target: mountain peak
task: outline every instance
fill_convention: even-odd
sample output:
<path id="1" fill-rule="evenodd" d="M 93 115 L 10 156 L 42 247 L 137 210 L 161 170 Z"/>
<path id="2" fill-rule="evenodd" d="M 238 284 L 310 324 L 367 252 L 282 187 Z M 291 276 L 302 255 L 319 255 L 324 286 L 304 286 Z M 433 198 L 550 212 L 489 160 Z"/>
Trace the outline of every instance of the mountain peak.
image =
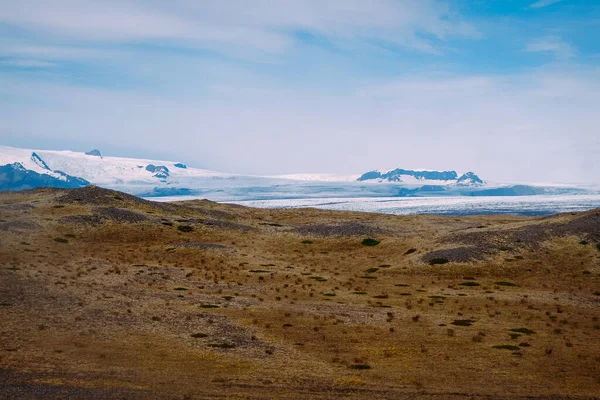
<path id="1" fill-rule="evenodd" d="M 94 156 L 98 157 L 103 158 L 102 154 L 101 153 L 98 149 L 92 149 L 92 150 L 85 153 L 87 155 Z"/>
<path id="2" fill-rule="evenodd" d="M 460 186 L 480 186 L 484 184 L 484 181 L 479 178 L 474 172 L 469 171 L 457 179 L 456 184 Z"/>
<path id="3" fill-rule="evenodd" d="M 32 152 L 30 159 L 37 165 L 43 169 L 51 171 L 49 170 L 51 170 L 45 162 L 36 152 Z"/>
<path id="4" fill-rule="evenodd" d="M 397 168 L 383 173 L 378 170 L 368 171 L 358 178 L 358 181 L 367 181 L 388 182 L 401 183 L 409 185 L 424 185 L 428 188 L 435 187 L 442 187 L 452 185 L 468 187 L 482 186 L 486 183 L 478 177 L 474 172 L 470 171 L 460 176 L 453 170 L 443 171 L 421 170 L 410 170 Z"/>
<path id="5" fill-rule="evenodd" d="M 425 181 L 425 180 L 442 181 L 455 181 L 458 177 L 456 171 L 438 171 L 416 170 L 408 170 L 399 168 L 383 173 L 377 170 L 368 172 L 359 177 L 357 181 L 378 180 L 383 180 L 391 182 L 404 182 L 408 180 Z"/>

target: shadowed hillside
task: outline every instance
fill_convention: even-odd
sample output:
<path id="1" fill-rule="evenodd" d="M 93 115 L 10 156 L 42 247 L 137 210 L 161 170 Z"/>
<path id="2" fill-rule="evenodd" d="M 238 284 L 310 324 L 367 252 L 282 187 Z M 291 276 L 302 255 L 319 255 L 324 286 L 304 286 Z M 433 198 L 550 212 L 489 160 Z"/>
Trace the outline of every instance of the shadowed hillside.
<path id="1" fill-rule="evenodd" d="M 156 203 L 92 186 L 80 189 L 40 189 L 0 194 L 0 398 L 163 398 L 167 399 L 372 398 L 463 399 L 594 398 L 600 391 L 600 210 L 541 218 L 502 216 L 444 217 L 430 215 L 400 216 L 304 209 L 282 210 L 254 209 L 205 201 Z"/>

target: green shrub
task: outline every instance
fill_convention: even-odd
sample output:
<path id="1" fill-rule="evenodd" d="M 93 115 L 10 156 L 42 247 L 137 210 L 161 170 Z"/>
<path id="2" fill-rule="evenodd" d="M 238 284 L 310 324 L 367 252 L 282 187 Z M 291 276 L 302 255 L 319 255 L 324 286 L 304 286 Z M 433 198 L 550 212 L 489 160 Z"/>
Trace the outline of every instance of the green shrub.
<path id="1" fill-rule="evenodd" d="M 371 238 L 367 238 L 362 241 L 362 244 L 366 246 L 375 246 L 381 243 L 380 242 L 380 241 Z"/>
<path id="2" fill-rule="evenodd" d="M 177 229 L 182 232 L 190 232 L 194 231 L 194 228 L 192 226 L 184 225 L 179 225 Z"/>
<path id="3" fill-rule="evenodd" d="M 466 281 L 468 282 L 463 282 L 458 285 L 464 286 L 468 286 L 471 287 L 480 286 L 480 284 L 476 282 L 470 281 Z"/>
<path id="4" fill-rule="evenodd" d="M 334 293 L 324 293 L 323 296 L 332 297 L 336 296 L 336 294 Z"/>
<path id="5" fill-rule="evenodd" d="M 459 326 L 470 326 L 476 321 L 469 319 L 459 319 L 461 320 L 456 320 L 451 323 L 452 325 Z"/>
<path id="6" fill-rule="evenodd" d="M 68 243 L 68 240 L 63 238 L 57 237 L 59 238 L 55 238 L 54 241 L 60 243 Z"/>
<path id="7" fill-rule="evenodd" d="M 309 278 L 312 279 L 316 281 L 321 282 L 327 281 L 327 279 L 323 277 L 317 276 L 313 276 Z"/>
<path id="8" fill-rule="evenodd" d="M 373 273 L 378 271 L 379 269 L 380 268 L 372 267 L 374 268 L 370 268 L 365 271 L 368 273 Z"/>
<path id="9" fill-rule="evenodd" d="M 417 251 L 417 249 L 415 248 L 411 248 L 409 249 L 403 254 L 407 255 L 411 254 Z"/>
<path id="10" fill-rule="evenodd" d="M 313 241 L 309 240 L 304 240 L 300 242 L 303 244 L 313 244 Z"/>
<path id="11" fill-rule="evenodd" d="M 498 282 L 495 282 L 496 285 L 501 286 L 509 286 L 518 287 L 518 285 L 514 283 L 510 282 L 502 281 Z"/>
<path id="12" fill-rule="evenodd" d="M 371 369 L 371 366 L 367 364 L 354 364 L 350 366 L 351 369 L 364 370 Z"/>
<path id="13" fill-rule="evenodd" d="M 208 335 L 203 333 L 195 333 L 191 334 L 191 337 L 194 338 L 203 338 L 208 337 Z"/>
<path id="14" fill-rule="evenodd" d="M 187 291 L 188 289 L 184 287 L 177 287 L 172 290 L 179 291 Z"/>

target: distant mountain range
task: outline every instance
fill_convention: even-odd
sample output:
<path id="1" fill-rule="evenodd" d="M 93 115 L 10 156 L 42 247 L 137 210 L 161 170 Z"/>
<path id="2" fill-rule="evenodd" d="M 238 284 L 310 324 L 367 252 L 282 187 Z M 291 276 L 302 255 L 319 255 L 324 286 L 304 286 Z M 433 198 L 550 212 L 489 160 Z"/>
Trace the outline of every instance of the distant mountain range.
<path id="1" fill-rule="evenodd" d="M 189 167 L 180 162 L 104 156 L 97 148 L 87 152 L 37 150 L 0 146 L 0 190 L 20 190 L 44 186 L 70 188 L 86 186 L 90 184 L 118 190 L 145 197 L 194 195 L 220 201 L 308 198 L 363 197 L 476 196 L 514 196 L 544 194 L 585 193 L 590 192 L 577 187 L 491 184 L 483 181 L 474 171 L 460 174 L 453 170 L 443 171 L 411 170 L 399 168 L 387 171 L 370 171 L 360 175 L 349 176 L 318 174 L 303 174 L 272 176 L 252 176 L 231 174 Z"/>
<path id="2" fill-rule="evenodd" d="M 401 183 L 439 185 L 454 185 L 468 187 L 476 187 L 484 185 L 484 181 L 479 178 L 474 172 L 468 172 L 459 176 L 456 171 L 441 171 L 409 170 L 398 168 L 384 173 L 376 170 L 365 173 L 358 178 L 358 181 L 373 181 L 384 182 L 382 181 Z"/>

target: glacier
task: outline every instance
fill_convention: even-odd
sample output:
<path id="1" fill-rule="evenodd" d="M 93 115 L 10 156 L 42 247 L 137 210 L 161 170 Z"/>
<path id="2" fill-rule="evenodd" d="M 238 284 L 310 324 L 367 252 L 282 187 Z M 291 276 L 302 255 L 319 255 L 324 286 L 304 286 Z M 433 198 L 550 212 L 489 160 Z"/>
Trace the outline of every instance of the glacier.
<path id="1" fill-rule="evenodd" d="M 486 213 L 548 214 L 561 211 L 575 211 L 599 207 L 600 188 L 596 186 L 564 185 L 535 185 L 516 182 L 507 184 L 484 181 L 471 171 L 460 175 L 454 171 L 436 171 L 395 169 L 382 174 L 375 170 L 362 175 L 296 174 L 264 176 L 242 175 L 195 168 L 177 161 L 142 159 L 105 156 L 97 148 L 87 153 L 67 151 L 24 149 L 0 145 L 0 167 L 13 172 L 4 175 L 5 179 L 0 181 L 0 189 L 17 190 L 39 186 L 78 187 L 90 184 L 117 190 L 157 201 L 171 201 L 199 198 L 258 207 L 290 208 L 295 207 L 313 207 L 331 209 L 378 212 L 394 214 L 426 213 L 451 214 L 456 215 Z M 21 182 L 10 182 L 11 177 L 21 176 Z"/>

